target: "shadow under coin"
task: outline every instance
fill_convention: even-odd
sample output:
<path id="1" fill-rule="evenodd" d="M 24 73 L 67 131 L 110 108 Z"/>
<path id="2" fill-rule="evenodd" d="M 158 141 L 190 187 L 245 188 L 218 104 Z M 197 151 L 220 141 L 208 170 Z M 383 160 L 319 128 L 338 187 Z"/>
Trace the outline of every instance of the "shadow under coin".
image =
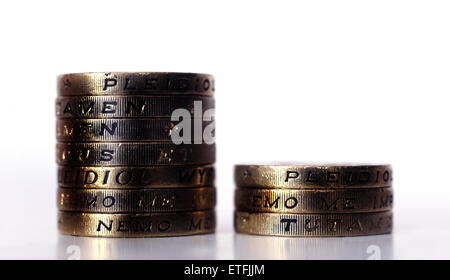
<path id="1" fill-rule="evenodd" d="M 235 234 L 234 243 L 234 253 L 235 259 L 272 259 L 279 260 L 286 259 L 302 259 L 306 260 L 311 259 L 316 260 L 320 259 L 333 260 L 335 259 L 340 260 L 389 259 L 393 259 L 393 239 L 392 234 L 352 237 L 316 238 L 287 237 L 262 236 L 239 234 Z"/>
<path id="2" fill-rule="evenodd" d="M 215 234 L 207 234 L 207 235 L 155 238 L 111 238 L 81 237 L 58 235 L 57 258 L 73 260 L 108 259 L 118 260 L 119 259 L 174 259 L 178 260 L 187 259 L 215 259 L 216 255 L 215 251 L 216 245 L 216 239 Z"/>

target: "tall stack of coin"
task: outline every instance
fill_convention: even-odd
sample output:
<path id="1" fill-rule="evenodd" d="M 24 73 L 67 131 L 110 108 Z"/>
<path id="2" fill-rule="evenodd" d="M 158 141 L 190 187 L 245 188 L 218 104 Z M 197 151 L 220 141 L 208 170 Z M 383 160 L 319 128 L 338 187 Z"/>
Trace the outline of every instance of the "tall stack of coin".
<path id="1" fill-rule="evenodd" d="M 235 180 L 237 187 L 235 194 L 235 228 L 236 232 L 263 235 L 315 237 L 368 235 L 388 233 L 392 231 L 392 212 L 393 202 L 392 179 L 392 169 L 390 165 L 283 165 L 235 165 Z"/>
<path id="2" fill-rule="evenodd" d="M 58 179 L 57 203 L 58 207 L 58 229 L 63 234 L 82 236 L 131 237 L 173 236 L 209 233 L 215 230 L 215 217 L 216 191 L 214 185 L 215 146 L 214 141 L 214 81 L 212 75 L 187 73 L 92 73 L 66 74 L 58 77 L 58 96 L 56 100 L 56 123 Z"/>

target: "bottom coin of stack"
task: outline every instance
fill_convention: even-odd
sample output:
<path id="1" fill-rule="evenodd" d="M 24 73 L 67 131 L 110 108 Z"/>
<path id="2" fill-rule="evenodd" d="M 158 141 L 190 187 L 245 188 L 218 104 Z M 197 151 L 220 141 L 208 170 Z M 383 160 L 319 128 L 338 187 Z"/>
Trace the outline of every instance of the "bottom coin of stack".
<path id="1" fill-rule="evenodd" d="M 69 235 L 82 236 L 127 237 L 146 237 L 191 235 L 215 232 L 215 218 L 216 190 L 214 186 L 214 165 L 201 166 L 124 168 L 116 167 L 80 167 L 60 166 L 58 175 L 59 187 L 57 192 L 58 218 L 58 226 L 60 233 Z M 116 175 L 114 179 L 107 181 L 111 175 Z M 128 183 L 123 187 L 123 181 Z M 159 175 L 166 175 L 165 179 Z"/>
<path id="2" fill-rule="evenodd" d="M 237 187 L 235 193 L 235 228 L 237 232 L 242 233 L 261 235 L 315 237 L 350 236 L 384 234 L 392 232 L 393 220 L 393 212 L 392 169 L 390 165 L 283 165 L 235 165 L 235 182 Z"/>

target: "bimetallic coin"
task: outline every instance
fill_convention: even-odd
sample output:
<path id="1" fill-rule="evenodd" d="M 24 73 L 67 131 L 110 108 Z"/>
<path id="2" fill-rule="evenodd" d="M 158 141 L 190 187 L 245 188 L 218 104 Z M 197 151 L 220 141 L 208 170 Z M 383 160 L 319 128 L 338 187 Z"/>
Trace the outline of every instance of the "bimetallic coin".
<path id="1" fill-rule="evenodd" d="M 61 234 L 79 236 L 112 237 L 149 237 L 178 236 L 199 234 L 212 233 L 215 229 L 215 212 L 211 210 L 206 211 L 169 213 L 135 214 L 111 214 L 83 213 L 59 211 L 58 216 L 58 229 Z"/>
<path id="2" fill-rule="evenodd" d="M 214 126 L 214 122 L 207 122 L 200 119 L 188 121 L 177 122 L 167 119 L 95 119 L 73 120 L 57 120 L 56 127 L 56 139 L 60 142 L 91 142 L 142 141 L 163 141 L 172 142 L 172 135 L 181 138 L 187 127 L 191 132 L 191 128 L 197 126 L 203 131 L 208 126 Z M 214 137 L 214 129 L 212 129 L 212 137 Z"/>
<path id="3" fill-rule="evenodd" d="M 58 184 L 60 187 L 75 188 L 109 188 L 113 189 L 118 188 L 122 189 L 145 188 L 178 188 L 201 187 L 209 187 L 214 185 L 215 181 L 215 169 L 213 165 L 206 165 L 202 166 L 178 166 L 130 167 L 84 167 L 58 166 Z"/>
<path id="4" fill-rule="evenodd" d="M 295 190 L 293 189 L 275 189 L 237 188 L 235 192 L 235 206 L 238 211 L 255 212 L 296 213 L 311 213 L 315 214 L 324 213 L 350 213 L 379 212 L 391 210 L 393 206 L 393 193 L 392 188 L 384 188 L 348 189 L 318 189 L 320 190 L 306 189 Z"/>
<path id="5" fill-rule="evenodd" d="M 139 213 L 162 212 L 196 211 L 213 209 L 216 203 L 216 192 L 214 187 L 207 188 L 162 189 L 133 190 L 107 189 L 73 189 L 59 188 L 57 194 L 57 205 L 59 210 L 79 212 L 116 213 Z"/>
<path id="6" fill-rule="evenodd" d="M 73 119 L 88 118 L 92 119 L 101 118 L 137 118 L 166 117 L 170 118 L 175 110 L 182 109 L 186 110 L 191 114 L 191 118 L 202 118 L 206 110 L 214 109 L 215 105 L 214 97 L 191 96 L 121 96 L 113 95 L 115 96 L 59 96 L 56 100 L 55 108 L 57 117 L 63 119 Z"/>
<path id="7" fill-rule="evenodd" d="M 125 165 L 136 166 L 161 165 L 193 165 L 210 164 L 215 162 L 215 145 L 199 144 L 186 144 L 176 145 L 171 143 L 143 142 L 137 142 L 131 143 L 58 143 L 56 147 L 56 162 L 61 165 L 82 166 L 121 166 Z"/>
<path id="8" fill-rule="evenodd" d="M 57 81 L 58 91 L 58 95 L 112 95 L 116 94 L 123 95 L 138 94 L 142 95 L 163 94 L 178 94 L 201 95 L 211 96 L 214 92 L 214 79 L 212 75 L 191 73 L 143 72 L 97 72 L 95 73 L 81 73 L 65 74 L 58 77 Z"/>
<path id="9" fill-rule="evenodd" d="M 317 188 L 321 187 L 328 188 L 355 188 L 386 187 L 392 185 L 392 169 L 390 165 L 236 165 L 234 170 L 235 182 L 237 186 L 242 187 L 288 188 L 305 188 L 312 187 Z"/>
<path id="10" fill-rule="evenodd" d="M 241 233 L 261 235 L 288 236 L 311 237 L 327 237 L 350 236 L 384 234 L 392 232 L 393 220 L 392 212 L 389 211 L 385 212 L 357 214 L 291 214 L 269 213 L 252 213 L 235 211 L 235 228 L 237 232 Z"/>

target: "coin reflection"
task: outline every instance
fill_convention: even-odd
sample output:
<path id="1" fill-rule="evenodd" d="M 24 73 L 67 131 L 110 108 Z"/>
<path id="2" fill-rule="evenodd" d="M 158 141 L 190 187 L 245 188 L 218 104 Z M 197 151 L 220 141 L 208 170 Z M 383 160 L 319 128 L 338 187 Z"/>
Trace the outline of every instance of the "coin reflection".
<path id="1" fill-rule="evenodd" d="M 79 237 L 58 235 L 57 255 L 58 259 L 78 259 L 82 260 L 95 259 L 215 259 L 216 255 L 215 250 L 210 249 L 216 247 L 216 238 L 214 234 L 179 237 L 149 238 L 109 238 Z"/>
<path id="2" fill-rule="evenodd" d="M 352 237 L 324 238 L 312 238 L 260 236 L 240 234 L 235 234 L 234 241 L 234 255 L 236 259 L 354 259 L 393 259 L 393 241 L 392 234 Z"/>

